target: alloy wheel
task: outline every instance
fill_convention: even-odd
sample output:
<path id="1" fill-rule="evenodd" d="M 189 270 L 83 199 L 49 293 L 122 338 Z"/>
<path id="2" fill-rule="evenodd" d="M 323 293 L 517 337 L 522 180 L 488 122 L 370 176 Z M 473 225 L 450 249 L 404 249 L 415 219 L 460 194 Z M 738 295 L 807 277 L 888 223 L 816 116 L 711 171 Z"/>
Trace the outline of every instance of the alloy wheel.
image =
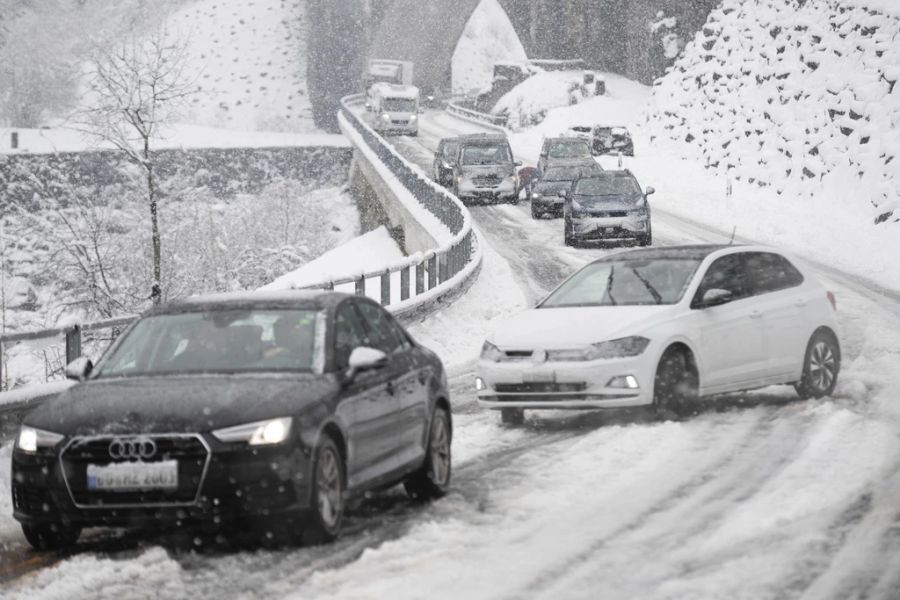
<path id="1" fill-rule="evenodd" d="M 317 471 L 317 501 L 319 513 L 323 523 L 328 529 L 332 529 L 340 523 L 343 509 L 341 473 L 338 461 L 340 460 L 332 447 L 327 446 L 321 449 Z"/>
<path id="2" fill-rule="evenodd" d="M 431 432 L 431 443 L 430 445 L 432 476 L 434 483 L 441 486 L 446 485 L 450 474 L 450 463 L 451 459 L 450 448 L 450 437 L 446 420 L 442 414 L 433 420 Z"/>
<path id="3" fill-rule="evenodd" d="M 819 340 L 814 346 L 810 354 L 809 372 L 812 386 L 819 392 L 825 392 L 830 388 L 836 376 L 837 367 L 837 363 L 835 355 L 829 344 L 823 340 Z"/>

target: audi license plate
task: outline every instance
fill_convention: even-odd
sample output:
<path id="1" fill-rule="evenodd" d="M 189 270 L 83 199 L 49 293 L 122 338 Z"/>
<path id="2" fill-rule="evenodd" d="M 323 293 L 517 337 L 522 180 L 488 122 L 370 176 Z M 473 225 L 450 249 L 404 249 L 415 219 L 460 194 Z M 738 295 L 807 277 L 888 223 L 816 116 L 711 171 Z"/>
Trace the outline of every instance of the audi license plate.
<path id="1" fill-rule="evenodd" d="M 139 462 L 116 463 L 108 465 L 100 465 L 88 464 L 87 469 L 87 486 L 88 490 L 111 491 L 127 491 L 157 489 L 178 489 L 178 467 L 176 459 L 151 463 Z"/>

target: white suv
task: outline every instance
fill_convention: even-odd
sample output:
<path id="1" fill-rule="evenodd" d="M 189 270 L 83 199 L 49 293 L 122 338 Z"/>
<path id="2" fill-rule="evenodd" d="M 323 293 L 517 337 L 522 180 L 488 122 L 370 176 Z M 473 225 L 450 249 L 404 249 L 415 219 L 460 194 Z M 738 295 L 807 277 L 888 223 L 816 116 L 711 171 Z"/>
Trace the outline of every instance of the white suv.
<path id="1" fill-rule="evenodd" d="M 665 418 L 683 415 L 694 397 L 751 389 L 776 384 L 793 384 L 802 397 L 819 397 L 833 393 L 841 361 L 834 297 L 794 260 L 779 251 L 763 246 L 704 245 L 632 250 L 607 256 L 583 267 L 534 308 L 505 320 L 484 344 L 475 382 L 480 406 L 501 410 L 503 422 L 520 423 L 525 409 L 629 407 L 651 404 Z"/>

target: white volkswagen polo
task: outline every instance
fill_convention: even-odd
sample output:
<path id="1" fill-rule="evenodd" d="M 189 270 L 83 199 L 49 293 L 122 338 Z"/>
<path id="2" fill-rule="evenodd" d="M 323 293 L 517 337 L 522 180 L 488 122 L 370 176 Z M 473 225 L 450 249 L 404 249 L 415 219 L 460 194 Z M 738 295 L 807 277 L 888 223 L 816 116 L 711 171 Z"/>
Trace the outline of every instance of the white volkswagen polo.
<path id="1" fill-rule="evenodd" d="M 521 423 L 524 409 L 612 408 L 651 405 L 665 418 L 684 414 L 694 397 L 752 389 L 775 384 L 792 384 L 803 398 L 831 395 L 836 383 L 841 359 L 835 300 L 797 261 L 770 247 L 700 245 L 629 250 L 599 259 L 581 268 L 534 308 L 503 321 L 484 344 L 475 381 L 479 405 L 500 410 L 504 423 Z"/>

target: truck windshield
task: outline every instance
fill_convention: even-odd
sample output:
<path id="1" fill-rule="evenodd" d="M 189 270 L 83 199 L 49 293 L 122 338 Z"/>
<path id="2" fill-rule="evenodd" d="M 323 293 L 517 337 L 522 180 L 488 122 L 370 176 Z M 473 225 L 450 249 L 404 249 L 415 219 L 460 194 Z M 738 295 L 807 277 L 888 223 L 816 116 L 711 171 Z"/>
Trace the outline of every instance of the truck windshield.
<path id="1" fill-rule="evenodd" d="M 416 112 L 416 102 L 414 99 L 400 98 L 384 98 L 382 105 L 384 110 L 390 112 L 404 112 L 411 113 Z"/>
<path id="2" fill-rule="evenodd" d="M 476 145 L 463 148 L 461 159 L 461 164 L 466 165 L 478 165 L 501 164 L 512 162 L 508 146 L 504 145 Z"/>

